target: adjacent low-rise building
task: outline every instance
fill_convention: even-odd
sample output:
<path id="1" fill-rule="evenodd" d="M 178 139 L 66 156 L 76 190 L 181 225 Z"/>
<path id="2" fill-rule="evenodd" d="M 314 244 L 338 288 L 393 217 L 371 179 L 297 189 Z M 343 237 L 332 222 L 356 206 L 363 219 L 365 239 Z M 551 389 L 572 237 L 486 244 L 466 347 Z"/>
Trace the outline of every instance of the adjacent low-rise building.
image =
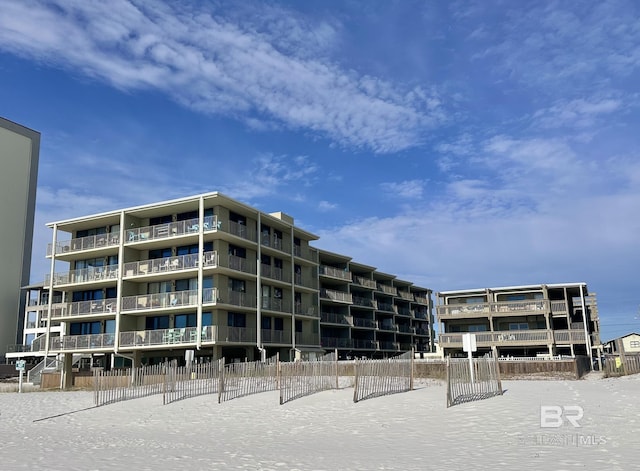
<path id="1" fill-rule="evenodd" d="M 570 356 L 581 355 L 597 357 L 602 350 L 599 332 L 599 320 L 595 294 L 589 293 L 586 283 L 565 283 L 502 287 L 438 292 L 437 297 L 436 315 L 440 324 L 439 343 L 446 355 L 463 356 L 463 333 L 475 333 L 479 354 L 491 352 L 498 356 L 528 357 L 566 355 Z"/>

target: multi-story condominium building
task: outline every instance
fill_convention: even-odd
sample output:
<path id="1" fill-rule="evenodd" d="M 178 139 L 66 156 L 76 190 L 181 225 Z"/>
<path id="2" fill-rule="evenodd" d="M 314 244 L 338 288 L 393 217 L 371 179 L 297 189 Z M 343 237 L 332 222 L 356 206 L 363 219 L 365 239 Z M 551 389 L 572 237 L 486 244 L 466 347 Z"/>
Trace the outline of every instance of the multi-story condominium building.
<path id="1" fill-rule="evenodd" d="M 341 357 L 384 357 L 411 350 L 418 352 L 430 352 L 433 347 L 433 325 L 431 291 L 427 289 L 416 287 L 410 282 L 399 280 L 395 276 L 379 272 L 373 267 L 354 262 L 349 257 L 319 250 L 320 300 L 322 347 L 329 349 L 338 349 Z"/>
<path id="2" fill-rule="evenodd" d="M 591 357 L 599 355 L 602 347 L 599 335 L 599 321 L 595 294 L 589 294 L 586 283 L 569 283 L 565 284 L 549 284 L 438 292 L 437 297 L 438 303 L 436 310 L 440 327 L 439 342 L 446 355 L 463 355 L 463 333 L 475 333 L 479 354 L 491 352 L 498 356 L 587 355 Z"/>
<path id="3" fill-rule="evenodd" d="M 108 368 L 132 364 L 150 364 L 193 356 L 197 362 L 224 357 L 228 360 L 250 360 L 280 354 L 282 359 L 303 358 L 338 348 L 343 355 L 395 354 L 414 346 L 427 351 L 432 338 L 430 291 L 377 272 L 371 267 L 350 263 L 349 258 L 319 251 L 309 244 L 318 237 L 295 226 L 293 218 L 283 213 L 267 214 L 216 192 L 52 223 L 53 237 L 47 252 L 52 264 L 42 289 L 55 294 L 47 298 L 46 332 L 35 340 L 31 352 L 41 356 L 63 355 L 66 371 L 80 355 L 91 356 L 91 365 Z M 347 323 L 336 322 L 325 314 L 343 314 Z M 335 339 L 349 339 L 342 346 Z"/>
<path id="4" fill-rule="evenodd" d="M 0 160 L 2 167 L 0 174 L 0 239 L 2 243 L 2 269 L 0 273 L 0 363 L 3 360 L 8 346 L 16 344 L 16 331 L 19 339 L 22 337 L 22 320 L 20 316 L 24 311 L 24 298 L 21 294 L 21 288 L 29 283 L 38 166 L 40 137 L 39 133 L 0 117 Z"/>

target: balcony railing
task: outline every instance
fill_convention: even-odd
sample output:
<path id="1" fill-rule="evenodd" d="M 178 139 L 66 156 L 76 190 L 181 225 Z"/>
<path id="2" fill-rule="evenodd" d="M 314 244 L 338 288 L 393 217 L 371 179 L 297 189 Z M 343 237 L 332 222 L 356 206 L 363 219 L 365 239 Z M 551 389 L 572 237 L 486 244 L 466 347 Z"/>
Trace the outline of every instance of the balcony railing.
<path id="1" fill-rule="evenodd" d="M 377 309 L 378 311 L 382 311 L 396 313 L 396 307 L 390 303 L 386 303 L 378 301 L 377 304 Z"/>
<path id="2" fill-rule="evenodd" d="M 357 306 L 368 307 L 372 307 L 372 308 L 376 307 L 373 300 L 369 298 L 359 297 L 354 295 L 352 298 L 353 302 L 353 304 Z"/>
<path id="3" fill-rule="evenodd" d="M 499 302 L 495 303 L 475 303 L 461 304 L 441 305 L 436 307 L 438 318 L 440 319 L 467 318 L 496 316 L 527 315 L 532 314 L 543 314 L 548 310 L 549 304 L 547 300 L 531 300 L 529 301 Z"/>
<path id="4" fill-rule="evenodd" d="M 256 260 L 251 260 L 233 255 L 229 255 L 228 259 L 227 268 L 246 273 L 256 274 Z M 225 266 L 222 262 L 220 266 Z"/>
<path id="5" fill-rule="evenodd" d="M 550 301 L 550 306 L 552 315 L 560 315 L 567 314 L 568 310 L 567 309 L 567 303 L 564 301 Z"/>
<path id="6" fill-rule="evenodd" d="M 57 309 L 52 311 L 52 319 L 63 317 L 71 317 L 97 315 L 102 315 L 116 312 L 116 308 L 117 298 L 109 298 L 102 300 L 82 301 L 69 303 L 64 309 Z"/>
<path id="7" fill-rule="evenodd" d="M 398 327 L 398 331 L 401 333 L 405 333 L 414 334 L 415 332 L 415 328 L 404 324 L 399 324 Z"/>
<path id="8" fill-rule="evenodd" d="M 404 291 L 400 291 L 399 289 L 398 293 L 401 298 L 410 301 L 414 301 L 414 297 L 412 293 Z"/>
<path id="9" fill-rule="evenodd" d="M 428 318 L 427 311 L 422 310 L 418 309 L 414 309 L 416 310 L 413 310 L 413 316 L 417 319 L 421 319 L 428 320 Z"/>
<path id="10" fill-rule="evenodd" d="M 125 242 L 130 243 L 162 239 L 191 234 L 197 234 L 200 230 L 200 223 L 198 218 L 193 219 L 137 228 L 130 228 L 125 231 Z M 202 230 L 206 232 L 221 229 L 222 225 L 221 221 L 218 221 L 217 216 L 206 216 L 203 221 Z"/>
<path id="11" fill-rule="evenodd" d="M 294 252 L 293 250 L 295 256 L 312 262 L 317 262 L 317 251 L 309 249 L 310 248 L 294 245 Z"/>
<path id="12" fill-rule="evenodd" d="M 349 338 L 324 337 L 323 337 L 321 339 L 321 346 L 325 348 L 353 348 L 353 340 Z"/>
<path id="13" fill-rule="evenodd" d="M 329 266 L 323 265 L 319 265 L 319 274 L 324 276 L 338 279 L 348 281 L 352 281 L 352 276 L 351 272 L 346 269 L 341 269 Z"/>
<path id="14" fill-rule="evenodd" d="M 255 231 L 251 230 L 244 224 L 234 221 L 229 221 L 229 233 L 242 238 L 248 240 L 255 242 L 257 241 L 257 239 Z"/>
<path id="15" fill-rule="evenodd" d="M 274 311 L 279 312 L 291 313 L 291 306 L 290 302 L 288 303 L 283 302 L 283 298 L 267 297 L 261 297 L 261 305 L 262 309 Z"/>
<path id="16" fill-rule="evenodd" d="M 322 289 L 320 293 L 321 298 L 328 299 L 334 301 L 342 302 L 347 303 L 352 303 L 352 294 L 340 291 L 326 289 Z"/>
<path id="17" fill-rule="evenodd" d="M 318 318 L 319 316 L 318 310 L 316 305 L 311 305 L 300 303 L 295 303 L 295 315 L 301 315 Z"/>
<path id="18" fill-rule="evenodd" d="M 353 325 L 356 327 L 361 327 L 366 328 L 377 329 L 378 327 L 378 323 L 376 320 L 363 318 L 354 317 L 353 320 Z"/>
<path id="19" fill-rule="evenodd" d="M 197 327 L 179 328 L 136 331 L 126 331 L 120 333 L 120 348 L 138 347 L 157 346 L 183 344 L 195 344 L 197 341 L 198 331 Z M 203 326 L 201 332 L 201 342 L 212 342 L 215 338 L 216 326 Z"/>
<path id="20" fill-rule="evenodd" d="M 353 342 L 353 348 L 358 349 L 377 350 L 378 348 L 378 344 L 376 341 L 368 339 L 354 339 Z"/>
<path id="21" fill-rule="evenodd" d="M 557 330 L 552 332 L 553 334 L 555 343 L 562 344 L 581 343 L 585 343 L 585 330 Z"/>
<path id="22" fill-rule="evenodd" d="M 396 288 L 392 286 L 381 283 L 377 283 L 377 290 L 385 293 L 388 294 L 396 296 L 397 294 L 397 288 Z"/>
<path id="23" fill-rule="evenodd" d="M 395 323 L 383 322 L 379 322 L 379 328 L 380 330 L 397 332 L 398 330 L 398 325 L 394 324 Z"/>
<path id="24" fill-rule="evenodd" d="M 415 302 L 421 304 L 427 305 L 431 304 L 429 302 L 429 299 L 426 297 L 424 297 L 417 295 L 415 295 L 414 303 Z"/>
<path id="25" fill-rule="evenodd" d="M 498 346 L 507 346 L 511 345 L 515 346 L 528 345 L 546 345 L 552 342 L 552 333 L 548 330 L 514 330 L 510 331 L 486 332 L 476 332 L 476 345 L 486 347 L 495 345 Z M 462 346 L 462 333 L 445 333 L 439 335 L 439 341 L 442 346 Z"/>
<path id="26" fill-rule="evenodd" d="M 282 344 L 291 344 L 291 333 L 281 330 L 261 329 L 261 340 L 263 343 Z"/>
<path id="27" fill-rule="evenodd" d="M 372 289 L 377 289 L 377 282 L 374 280 L 368 279 L 361 276 L 359 276 L 355 275 L 354 277 L 353 275 L 353 283 L 360 286 Z"/>
<path id="28" fill-rule="evenodd" d="M 261 264 L 260 270 L 263 277 L 284 282 L 289 284 L 291 281 L 291 276 L 290 271 L 286 271 L 281 268 L 265 264 Z"/>
<path id="29" fill-rule="evenodd" d="M 124 268 L 124 277 L 141 276 L 165 272 L 176 271 L 198 268 L 199 258 L 198 254 L 188 254 L 179 256 L 161 258 L 125 263 Z"/>
<path id="30" fill-rule="evenodd" d="M 413 312 L 409 309 L 404 307 L 396 307 L 397 311 L 397 314 L 400 315 L 410 317 L 412 317 Z"/>
<path id="31" fill-rule="evenodd" d="M 53 286 L 57 286 L 70 284 L 94 282 L 117 279 L 119 266 L 115 264 L 111 265 L 98 267 L 91 267 L 60 273 L 54 273 L 53 282 Z M 51 280 L 50 275 L 45 275 L 45 285 L 49 284 Z"/>
<path id="32" fill-rule="evenodd" d="M 73 351 L 84 350 L 107 349 L 114 348 L 115 334 L 109 333 L 104 333 L 102 334 L 74 335 L 68 335 L 61 337 L 54 337 L 50 339 L 50 350 L 55 351 Z"/>
<path id="33" fill-rule="evenodd" d="M 295 335 L 296 345 L 314 346 L 316 347 L 320 346 L 320 338 L 318 333 L 300 332 L 296 332 Z"/>
<path id="34" fill-rule="evenodd" d="M 94 249 L 112 246 L 117 246 L 119 243 L 119 233 L 104 234 L 95 235 L 63 241 L 57 242 L 55 246 L 55 255 L 67 253 Z M 48 244 L 47 249 L 47 256 L 51 256 L 53 244 Z"/>
<path id="35" fill-rule="evenodd" d="M 353 318 L 349 316 L 341 314 L 323 312 L 321 315 L 321 323 L 328 323 L 344 325 L 353 325 Z"/>
<path id="36" fill-rule="evenodd" d="M 150 310 L 166 308 L 171 308 L 185 306 L 197 306 L 198 301 L 197 290 L 189 290 L 185 291 L 181 291 L 122 297 L 121 309 L 123 312 L 130 311 Z"/>

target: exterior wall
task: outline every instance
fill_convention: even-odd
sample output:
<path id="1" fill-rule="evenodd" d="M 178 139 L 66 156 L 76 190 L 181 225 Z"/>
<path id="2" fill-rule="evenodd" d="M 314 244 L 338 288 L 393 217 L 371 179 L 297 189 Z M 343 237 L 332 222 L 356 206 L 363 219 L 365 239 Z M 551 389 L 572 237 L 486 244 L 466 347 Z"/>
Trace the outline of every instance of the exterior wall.
<path id="1" fill-rule="evenodd" d="M 636 334 L 632 334 L 622 338 L 623 350 L 626 353 L 640 353 L 640 335 Z"/>
<path id="2" fill-rule="evenodd" d="M 0 160 L 2 167 L 0 174 L 0 213 L 2 222 L 0 226 L 0 239 L 2 243 L 2 269 L 0 273 L 0 361 L 10 346 L 15 345 L 22 336 L 22 319 L 21 315 L 24 311 L 24 298 L 21 294 L 21 288 L 29 283 L 37 177 L 40 137 L 39 133 L 4 119 L 0 118 Z"/>

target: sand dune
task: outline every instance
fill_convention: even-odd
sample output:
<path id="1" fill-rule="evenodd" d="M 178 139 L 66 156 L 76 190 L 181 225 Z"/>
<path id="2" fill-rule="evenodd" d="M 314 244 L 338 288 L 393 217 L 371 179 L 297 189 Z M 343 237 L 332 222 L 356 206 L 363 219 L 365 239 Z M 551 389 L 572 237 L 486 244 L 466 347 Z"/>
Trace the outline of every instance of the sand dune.
<path id="1" fill-rule="evenodd" d="M 327 391 L 280 406 L 277 392 L 270 392 L 218 404 L 215 396 L 203 396 L 164 406 L 159 395 L 93 409 L 92 392 L 0 393 L 0 470 L 124 470 L 378 470 L 475 469 L 594 469 L 621 470 L 638 469 L 640 426 L 640 376 L 631 377 L 575 381 L 503 381 L 505 395 L 446 409 L 444 385 L 424 380 L 414 391 L 352 403 L 353 389 Z M 576 411 L 569 408 L 560 428 L 541 427 L 540 406 L 581 406 L 583 413 L 577 428 L 566 419 Z"/>

